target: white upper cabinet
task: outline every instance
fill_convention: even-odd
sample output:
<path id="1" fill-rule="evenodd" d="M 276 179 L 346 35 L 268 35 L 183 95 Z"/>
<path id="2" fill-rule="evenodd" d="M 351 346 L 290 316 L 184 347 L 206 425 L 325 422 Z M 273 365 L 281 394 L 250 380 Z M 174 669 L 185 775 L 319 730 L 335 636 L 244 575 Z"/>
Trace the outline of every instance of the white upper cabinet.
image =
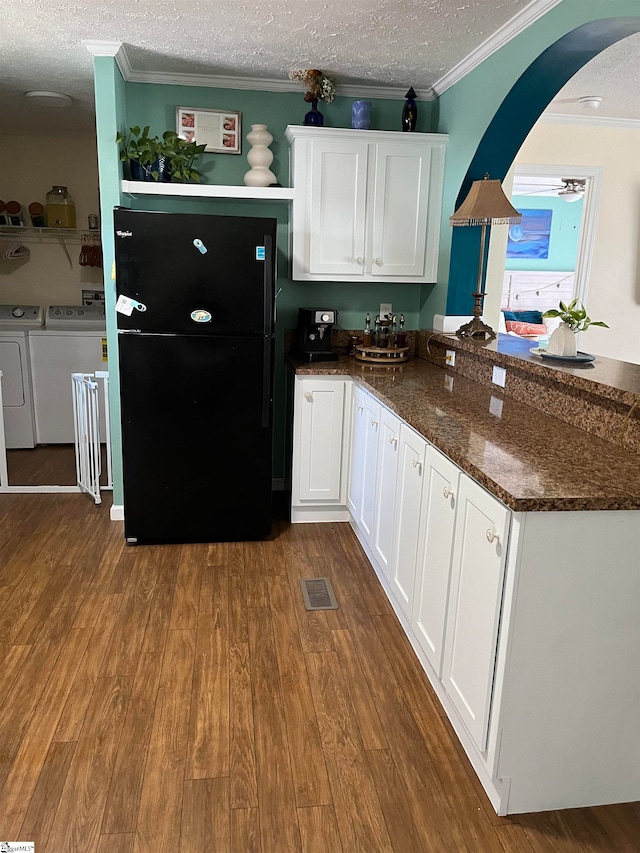
<path id="1" fill-rule="evenodd" d="M 291 146 L 291 178 L 295 192 L 291 220 L 292 279 L 296 280 L 436 282 L 446 135 L 304 127 L 290 127 L 285 131 Z"/>

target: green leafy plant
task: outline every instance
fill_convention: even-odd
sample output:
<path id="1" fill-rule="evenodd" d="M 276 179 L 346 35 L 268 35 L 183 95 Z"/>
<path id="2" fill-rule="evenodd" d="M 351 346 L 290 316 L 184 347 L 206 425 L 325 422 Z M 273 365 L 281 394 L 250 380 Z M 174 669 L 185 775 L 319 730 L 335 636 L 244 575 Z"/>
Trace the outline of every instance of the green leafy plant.
<path id="1" fill-rule="evenodd" d="M 172 180 L 183 182 L 192 181 L 200 182 L 202 175 L 194 166 L 194 160 L 204 152 L 206 145 L 189 142 L 182 138 L 175 131 L 167 131 L 163 134 L 162 141 L 163 155 L 167 157 L 170 163 Z"/>
<path id="2" fill-rule="evenodd" d="M 609 328 L 605 322 L 601 321 L 592 321 L 588 315 L 584 306 L 575 298 L 568 306 L 560 300 L 559 309 L 551 309 L 543 313 L 543 318 L 560 318 L 562 322 L 566 323 L 574 333 L 584 331 L 591 325 Z"/>
<path id="3" fill-rule="evenodd" d="M 201 174 L 194 166 L 195 159 L 204 151 L 206 146 L 184 140 L 175 131 L 166 131 L 161 138 L 149 135 L 149 127 L 132 126 L 127 134 L 118 133 L 115 141 L 120 147 L 120 160 L 124 162 L 131 161 L 137 162 L 152 180 L 159 181 L 161 174 L 160 164 L 165 160 L 173 182 L 201 181 Z"/>

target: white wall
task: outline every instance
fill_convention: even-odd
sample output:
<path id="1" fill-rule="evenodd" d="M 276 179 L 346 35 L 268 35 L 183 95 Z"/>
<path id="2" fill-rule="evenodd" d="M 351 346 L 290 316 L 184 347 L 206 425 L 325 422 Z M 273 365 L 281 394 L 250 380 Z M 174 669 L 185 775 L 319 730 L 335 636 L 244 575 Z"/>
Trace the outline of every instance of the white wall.
<path id="1" fill-rule="evenodd" d="M 54 184 L 67 186 L 76 206 L 77 227 L 83 230 L 88 227 L 87 218 L 89 213 L 98 213 L 98 177 L 96 143 L 95 137 L 56 137 L 11 135 L 0 138 L 0 198 L 5 201 L 14 199 L 21 202 L 28 221 L 27 206 L 33 201 L 40 201 L 44 206 L 46 194 Z M 80 244 L 69 243 L 69 251 L 73 264 L 71 270 L 62 249 L 57 243 L 49 244 L 29 243 L 30 259 L 24 263 L 0 259 L 0 304 L 20 303 L 27 304 L 80 304 L 82 287 L 102 290 L 102 272 L 99 268 L 79 267 Z"/>
<path id="2" fill-rule="evenodd" d="M 594 251 L 585 303 L 591 317 L 608 323 L 610 329 L 593 328 L 583 335 L 580 345 L 585 352 L 640 364 L 640 127 L 620 127 L 598 124 L 562 124 L 541 120 L 535 125 L 519 152 L 515 162 L 536 165 L 565 165 L 598 167 L 602 169 L 601 191 Z"/>

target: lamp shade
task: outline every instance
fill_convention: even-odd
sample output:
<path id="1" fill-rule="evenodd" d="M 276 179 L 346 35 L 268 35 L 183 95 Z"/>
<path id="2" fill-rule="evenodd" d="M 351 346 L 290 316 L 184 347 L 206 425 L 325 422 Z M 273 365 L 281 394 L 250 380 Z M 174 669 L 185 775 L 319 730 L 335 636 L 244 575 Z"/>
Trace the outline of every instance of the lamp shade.
<path id="1" fill-rule="evenodd" d="M 474 181 L 465 200 L 455 213 L 451 216 L 449 221 L 451 226 L 478 226 L 496 224 L 516 224 L 521 222 L 522 216 L 510 203 L 503 191 L 499 180 L 490 180 L 488 174 L 480 181 Z"/>

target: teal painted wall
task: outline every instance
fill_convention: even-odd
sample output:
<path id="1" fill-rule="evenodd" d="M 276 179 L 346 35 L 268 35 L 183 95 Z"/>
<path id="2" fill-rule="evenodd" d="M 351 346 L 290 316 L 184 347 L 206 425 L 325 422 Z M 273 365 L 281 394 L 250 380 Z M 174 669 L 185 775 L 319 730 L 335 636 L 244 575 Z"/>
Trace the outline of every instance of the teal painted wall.
<path id="1" fill-rule="evenodd" d="M 105 310 L 107 317 L 107 339 L 109 363 L 109 387 L 110 395 L 113 478 L 114 485 L 113 503 L 120 506 L 123 502 L 122 489 L 122 472 L 119 381 L 117 367 L 117 337 L 115 325 L 115 288 L 111 277 L 114 258 L 113 208 L 121 204 L 120 182 L 121 168 L 117 148 L 114 143 L 114 127 L 120 127 L 125 120 L 125 84 L 114 60 L 110 57 L 96 57 L 94 61 L 94 81 L 96 105 L 96 123 L 98 162 L 100 185 L 100 206 L 104 267 Z"/>
<path id="2" fill-rule="evenodd" d="M 639 8 L 637 0 L 565 0 L 497 51 L 443 94 L 435 105 L 432 130 L 449 134 L 445 174 L 437 286 L 425 290 L 420 322 L 422 327 L 429 327 L 434 313 L 461 313 L 460 302 L 451 298 L 453 291 L 463 294 L 464 311 L 470 310 L 468 295 L 476 289 L 479 229 L 469 228 L 456 228 L 456 251 L 463 254 L 463 264 L 456 263 L 456 281 L 451 278 L 451 258 L 452 230 L 448 223 L 449 216 L 454 212 L 459 192 L 484 134 L 510 92 L 534 61 L 551 45 L 583 24 L 600 19 L 629 17 L 638 20 Z M 523 113 L 528 117 L 528 132 L 546 105 L 564 80 L 547 79 L 536 83 L 532 80 L 529 100 L 524 92 L 511 114 L 520 122 Z M 513 141 L 506 132 L 492 141 L 492 157 L 499 159 L 498 149 L 507 148 Z M 502 179 L 517 152 L 517 148 L 504 159 L 504 173 L 490 176 Z M 540 104 L 540 90 L 549 94 Z M 584 49 L 589 47 L 585 38 Z"/>
<path id="3" fill-rule="evenodd" d="M 513 196 L 511 200 L 516 209 L 552 209 L 551 230 L 549 244 L 549 255 L 547 259 L 529 259 L 505 258 L 505 270 L 574 271 L 577 258 L 583 204 L 583 200 L 567 203 L 560 198 L 548 197 L 535 197 L 527 195 L 524 196 Z"/>

